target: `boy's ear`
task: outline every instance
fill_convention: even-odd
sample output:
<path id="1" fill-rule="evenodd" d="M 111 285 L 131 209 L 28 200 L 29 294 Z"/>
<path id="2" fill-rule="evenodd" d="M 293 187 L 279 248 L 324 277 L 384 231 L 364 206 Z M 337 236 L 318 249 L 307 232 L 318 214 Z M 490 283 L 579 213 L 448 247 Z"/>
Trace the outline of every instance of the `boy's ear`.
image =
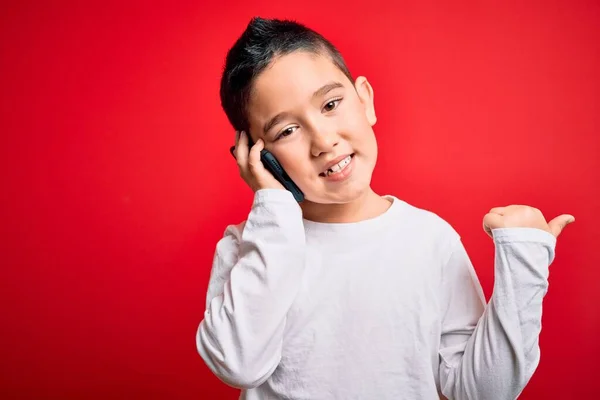
<path id="1" fill-rule="evenodd" d="M 364 107 L 367 119 L 371 126 L 375 125 L 377 118 L 375 113 L 374 104 L 374 95 L 373 88 L 364 76 L 361 76 L 356 79 L 355 84 L 355 88 L 360 100 Z"/>

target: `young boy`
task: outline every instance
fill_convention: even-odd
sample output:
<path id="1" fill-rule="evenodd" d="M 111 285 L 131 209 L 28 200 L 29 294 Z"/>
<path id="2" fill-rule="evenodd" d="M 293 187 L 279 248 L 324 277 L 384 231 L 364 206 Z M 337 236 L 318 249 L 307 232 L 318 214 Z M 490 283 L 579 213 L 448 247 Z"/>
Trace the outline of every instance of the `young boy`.
<path id="1" fill-rule="evenodd" d="M 207 296 L 206 311 L 197 331 L 196 346 L 205 363 L 223 382 L 242 389 L 241 399 L 433 399 L 442 396 L 452 399 L 514 399 L 520 394 L 537 367 L 540 355 L 538 338 L 541 328 L 542 300 L 547 290 L 548 267 L 553 260 L 557 235 L 575 218 L 565 214 L 547 223 L 539 210 L 525 206 L 494 207 L 484 218 L 484 228 L 496 245 L 494 293 L 487 306 L 475 271 L 456 231 L 434 213 L 415 207 L 391 195 L 379 196 L 369 186 L 378 153 L 373 128 L 376 121 L 372 87 L 364 77 L 353 79 L 337 49 L 315 31 L 293 22 L 255 18 L 229 52 L 221 84 L 222 105 L 237 133 L 234 153 L 242 177 L 256 194 L 246 222 L 228 228 L 216 248 Z M 268 148 L 306 196 L 300 204 L 262 165 L 259 151 Z M 248 149 L 248 135 L 256 145 Z"/>

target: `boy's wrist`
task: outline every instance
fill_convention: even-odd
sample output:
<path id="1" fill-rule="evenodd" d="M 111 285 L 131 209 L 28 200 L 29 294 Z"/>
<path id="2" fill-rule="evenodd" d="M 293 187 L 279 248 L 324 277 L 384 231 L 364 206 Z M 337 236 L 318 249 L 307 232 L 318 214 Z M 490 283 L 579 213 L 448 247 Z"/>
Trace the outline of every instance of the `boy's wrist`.
<path id="1" fill-rule="evenodd" d="M 256 191 L 254 197 L 254 204 L 257 204 L 267 202 L 292 202 L 297 203 L 293 196 L 291 192 L 285 189 L 273 188 L 263 188 Z"/>

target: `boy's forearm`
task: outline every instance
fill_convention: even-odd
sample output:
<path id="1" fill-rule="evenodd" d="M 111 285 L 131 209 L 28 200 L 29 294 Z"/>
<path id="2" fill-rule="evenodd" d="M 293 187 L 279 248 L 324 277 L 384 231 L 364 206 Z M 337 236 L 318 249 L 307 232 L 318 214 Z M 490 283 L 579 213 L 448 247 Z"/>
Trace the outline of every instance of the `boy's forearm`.
<path id="1" fill-rule="evenodd" d="M 301 285 L 305 254 L 305 240 L 301 210 L 291 195 L 280 190 L 267 190 L 257 192 L 252 210 L 245 225 L 239 245 L 239 259 L 232 269 L 229 278 L 225 283 L 222 294 L 213 298 L 207 306 L 204 320 L 200 324 L 197 338 L 199 351 L 211 370 L 230 385 L 238 387 L 254 387 L 266 380 L 279 363 L 286 315 Z"/>
<path id="2" fill-rule="evenodd" d="M 493 236 L 496 244 L 494 292 L 466 347 L 464 353 L 453 366 L 444 360 L 441 365 L 441 385 L 443 393 L 450 399 L 516 399 L 530 379 L 538 365 L 540 354 L 538 341 L 541 328 L 542 300 L 548 289 L 548 267 L 554 259 L 555 238 L 551 234 L 538 229 L 524 228 L 496 229 Z"/>

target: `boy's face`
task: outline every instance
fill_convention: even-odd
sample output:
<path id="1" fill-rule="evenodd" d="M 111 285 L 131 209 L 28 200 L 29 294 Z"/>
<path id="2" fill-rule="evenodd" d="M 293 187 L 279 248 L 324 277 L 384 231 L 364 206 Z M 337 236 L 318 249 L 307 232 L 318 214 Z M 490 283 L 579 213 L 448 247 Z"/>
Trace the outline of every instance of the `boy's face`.
<path id="1" fill-rule="evenodd" d="M 377 146 L 372 126 L 376 123 L 372 88 L 365 78 L 359 77 L 353 84 L 346 76 L 326 55 L 322 56 L 299 51 L 278 58 L 256 78 L 248 107 L 249 129 L 254 141 L 263 137 L 266 149 L 273 153 L 291 178 L 305 194 L 306 201 L 323 204 L 335 204 L 346 203 L 358 198 L 369 190 L 372 173 L 376 164 Z M 342 162 L 328 169 L 333 161 L 339 161 L 344 158 Z"/>

